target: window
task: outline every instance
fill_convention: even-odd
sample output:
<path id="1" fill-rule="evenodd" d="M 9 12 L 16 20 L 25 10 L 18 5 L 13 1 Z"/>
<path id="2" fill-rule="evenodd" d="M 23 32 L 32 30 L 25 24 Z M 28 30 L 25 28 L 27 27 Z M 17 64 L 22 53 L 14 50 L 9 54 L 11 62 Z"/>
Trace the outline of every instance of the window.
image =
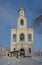
<path id="1" fill-rule="evenodd" d="M 32 35 L 30 33 L 28 36 L 28 41 L 31 41 L 32 39 Z"/>
<path id="2" fill-rule="evenodd" d="M 21 34 L 20 37 L 20 41 L 24 41 L 24 34 Z"/>
<path id="3" fill-rule="evenodd" d="M 23 25 L 24 25 L 24 20 L 23 19 L 19 20 L 21 21 L 20 24 Z"/>
<path id="4" fill-rule="evenodd" d="M 17 49 L 14 48 L 13 50 L 15 51 Z"/>
<path id="5" fill-rule="evenodd" d="M 13 42 L 16 42 L 16 34 L 13 34 Z"/>
<path id="6" fill-rule="evenodd" d="M 31 53 L 31 48 L 29 48 L 29 53 Z"/>

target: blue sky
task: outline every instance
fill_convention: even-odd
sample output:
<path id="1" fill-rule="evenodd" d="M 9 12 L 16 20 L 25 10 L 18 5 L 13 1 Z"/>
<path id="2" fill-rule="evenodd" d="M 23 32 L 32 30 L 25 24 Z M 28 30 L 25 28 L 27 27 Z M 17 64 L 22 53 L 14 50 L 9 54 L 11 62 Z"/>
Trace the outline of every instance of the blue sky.
<path id="1" fill-rule="evenodd" d="M 8 49 L 10 49 L 10 38 L 11 32 L 11 28 L 16 28 L 17 27 L 17 23 L 18 13 L 18 9 L 21 7 L 25 8 L 26 11 L 25 14 L 27 18 L 27 23 L 28 27 L 30 27 L 32 22 L 33 18 L 35 18 L 35 16 L 34 12 L 37 7 L 42 7 L 42 0 L 0 0 L 0 45 L 2 45 Z M 35 33 L 34 36 L 34 48 L 39 50 L 40 48 L 42 51 L 42 34 L 37 33 L 39 34 Z"/>

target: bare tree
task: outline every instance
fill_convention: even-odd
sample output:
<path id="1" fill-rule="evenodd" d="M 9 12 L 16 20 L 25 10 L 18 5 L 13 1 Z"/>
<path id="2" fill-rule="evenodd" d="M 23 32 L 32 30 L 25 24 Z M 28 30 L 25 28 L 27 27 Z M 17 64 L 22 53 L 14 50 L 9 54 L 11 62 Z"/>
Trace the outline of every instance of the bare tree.
<path id="1" fill-rule="evenodd" d="M 32 22 L 33 25 L 32 25 L 34 29 L 40 32 L 41 34 L 42 32 L 42 8 L 38 7 L 36 10 L 35 15 L 37 12 L 38 16 L 33 20 L 33 24 Z"/>

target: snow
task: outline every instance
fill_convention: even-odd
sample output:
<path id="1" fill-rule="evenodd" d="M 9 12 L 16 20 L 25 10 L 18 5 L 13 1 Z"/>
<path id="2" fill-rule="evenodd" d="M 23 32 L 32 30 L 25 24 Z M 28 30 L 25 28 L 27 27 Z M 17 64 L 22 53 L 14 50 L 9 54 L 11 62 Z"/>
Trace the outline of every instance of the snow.
<path id="1" fill-rule="evenodd" d="M 0 60 L 0 65 L 21 65 L 20 60 L 14 57 L 1 57 Z"/>
<path id="2" fill-rule="evenodd" d="M 31 58 L 36 61 L 39 62 L 41 62 L 42 64 L 42 56 L 32 56 Z"/>

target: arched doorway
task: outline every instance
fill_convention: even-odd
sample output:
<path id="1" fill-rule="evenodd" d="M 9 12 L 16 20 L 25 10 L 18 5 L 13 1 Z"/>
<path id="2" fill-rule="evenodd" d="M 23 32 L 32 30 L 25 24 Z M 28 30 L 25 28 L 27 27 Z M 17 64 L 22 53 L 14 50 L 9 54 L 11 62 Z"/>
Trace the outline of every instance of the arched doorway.
<path id="1" fill-rule="evenodd" d="M 25 51 L 22 47 L 22 49 L 20 49 L 20 56 L 24 57 L 25 55 Z"/>

